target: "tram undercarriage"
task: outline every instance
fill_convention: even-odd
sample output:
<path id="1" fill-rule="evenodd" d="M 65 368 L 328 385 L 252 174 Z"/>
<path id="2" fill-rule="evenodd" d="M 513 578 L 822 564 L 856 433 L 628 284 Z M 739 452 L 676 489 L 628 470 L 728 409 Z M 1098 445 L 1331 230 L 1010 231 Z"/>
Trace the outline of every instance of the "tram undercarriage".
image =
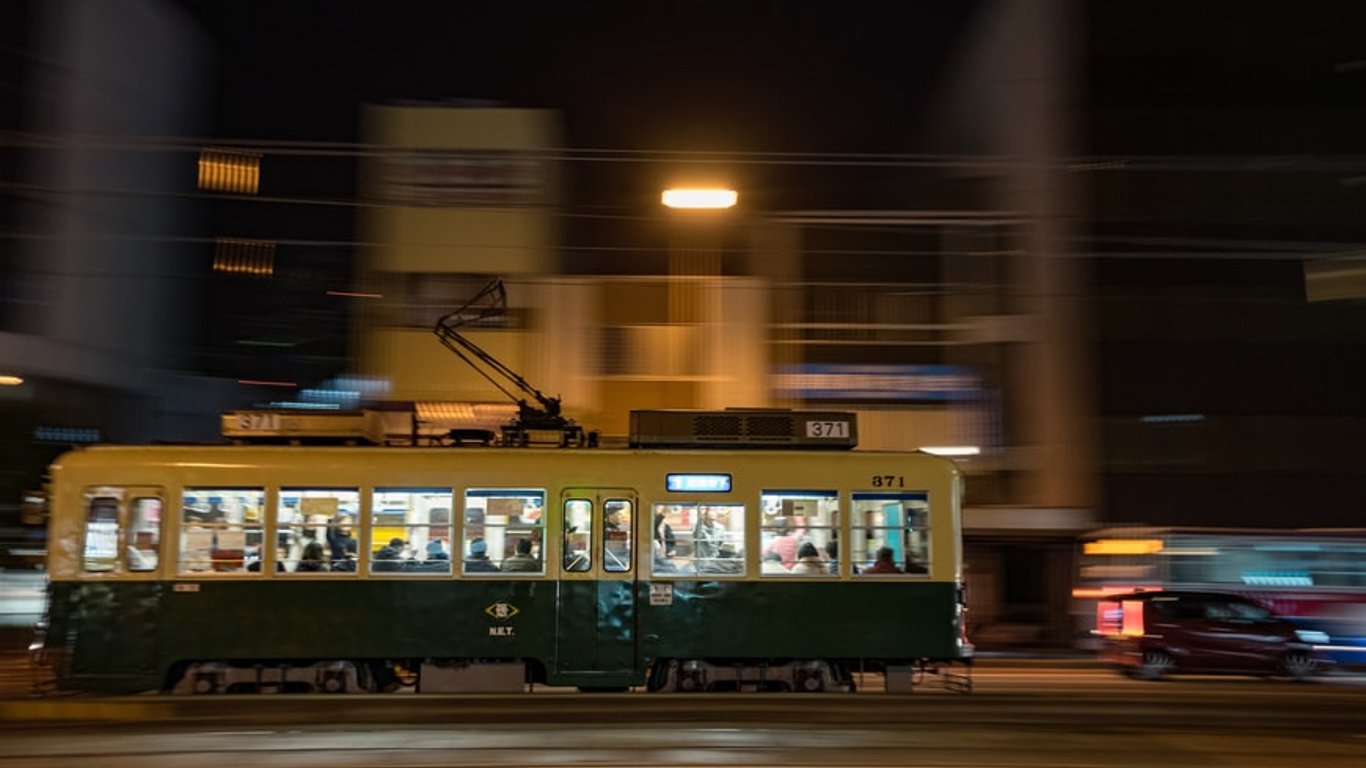
<path id="1" fill-rule="evenodd" d="M 429 660 L 397 664 L 386 660 L 334 660 L 328 661 L 197 662 L 178 665 L 168 679 L 166 692 L 175 695 L 309 693 L 385 693 L 408 690 L 424 694 L 480 693 L 514 693 L 532 690 L 535 682 L 544 682 L 544 670 L 538 662 L 518 660 Z M 743 692 L 851 693 L 857 691 L 865 674 L 858 666 L 827 660 L 788 660 L 760 662 L 745 660 L 666 659 L 656 661 L 649 670 L 645 691 L 678 693 Z M 883 680 L 885 693 L 909 694 L 934 674 L 945 689 L 961 693 L 972 692 L 971 666 L 939 665 L 923 660 L 903 665 L 880 665 L 867 672 Z"/>

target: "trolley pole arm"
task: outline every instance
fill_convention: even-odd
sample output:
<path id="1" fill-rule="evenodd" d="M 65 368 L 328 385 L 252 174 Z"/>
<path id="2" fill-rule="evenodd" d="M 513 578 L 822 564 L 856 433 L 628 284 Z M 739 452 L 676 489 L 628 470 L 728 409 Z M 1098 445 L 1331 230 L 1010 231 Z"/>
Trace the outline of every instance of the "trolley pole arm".
<path id="1" fill-rule="evenodd" d="M 501 279 L 494 279 L 472 299 L 460 308 L 439 318 L 433 330 L 441 343 L 518 405 L 524 414 L 531 413 L 543 417 L 555 418 L 560 415 L 560 399 L 547 396 L 531 385 L 521 376 L 459 332 L 458 327 L 504 315 L 506 308 L 506 293 Z M 532 408 L 525 397 L 519 397 L 504 383 L 500 383 L 495 374 L 538 403 L 540 409 Z"/>

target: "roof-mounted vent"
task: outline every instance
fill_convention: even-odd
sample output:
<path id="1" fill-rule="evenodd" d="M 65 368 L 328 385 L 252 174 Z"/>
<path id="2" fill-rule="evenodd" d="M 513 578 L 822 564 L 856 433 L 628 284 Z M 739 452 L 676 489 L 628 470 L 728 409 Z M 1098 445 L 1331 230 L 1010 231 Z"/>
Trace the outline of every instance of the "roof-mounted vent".
<path id="1" fill-rule="evenodd" d="M 797 411 L 782 409 L 730 409 L 715 411 L 681 410 L 635 410 L 631 412 L 630 446 L 640 448 L 696 448 L 700 447 L 786 449 L 851 449 L 857 446 L 857 414 L 847 412 Z"/>

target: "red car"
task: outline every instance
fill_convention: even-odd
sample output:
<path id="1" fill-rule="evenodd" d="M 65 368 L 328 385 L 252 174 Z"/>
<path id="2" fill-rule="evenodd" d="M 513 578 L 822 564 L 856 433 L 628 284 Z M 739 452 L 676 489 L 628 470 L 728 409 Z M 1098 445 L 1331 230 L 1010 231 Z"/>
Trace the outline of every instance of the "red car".
<path id="1" fill-rule="evenodd" d="M 1301 681 L 1322 670 L 1332 662 L 1314 647 L 1328 644 L 1330 638 L 1323 632 L 1302 628 L 1250 600 L 1237 595 L 1209 592 L 1156 591 L 1106 597 L 1098 608 L 1103 644 L 1100 657 L 1125 673 L 1143 679 L 1157 679 L 1172 673 L 1242 674 L 1263 676 L 1280 675 Z"/>

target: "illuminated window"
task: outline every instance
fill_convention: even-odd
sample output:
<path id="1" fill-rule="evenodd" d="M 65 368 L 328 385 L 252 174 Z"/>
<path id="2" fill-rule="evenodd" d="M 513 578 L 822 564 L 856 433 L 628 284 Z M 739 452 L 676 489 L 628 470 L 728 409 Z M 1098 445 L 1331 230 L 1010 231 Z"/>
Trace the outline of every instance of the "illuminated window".
<path id="1" fill-rule="evenodd" d="M 282 565 L 274 570 L 292 574 L 351 573 L 356 572 L 356 558 L 347 551 L 356 549 L 355 532 L 359 511 L 359 491 L 355 489 L 287 488 L 280 490 L 276 531 L 277 547 L 276 562 Z"/>
<path id="2" fill-rule="evenodd" d="M 702 573 L 720 575 L 743 575 L 745 571 L 745 506 L 730 504 L 700 504 L 692 502 L 654 504 L 654 529 L 651 573 L 655 576 Z"/>
<path id="3" fill-rule="evenodd" d="M 761 497 L 760 574 L 770 576 L 828 577 L 839 574 L 838 548 L 839 505 L 837 492 L 831 490 L 812 491 L 804 490 L 765 490 Z"/>
<path id="4" fill-rule="evenodd" d="M 180 542 L 177 572 L 181 574 L 241 573 L 260 571 L 264 543 L 264 490 L 259 488 L 186 488 L 182 500 Z"/>
<path id="5" fill-rule="evenodd" d="M 850 559 L 856 573 L 872 575 L 889 574 L 928 574 L 930 565 L 930 534 L 927 495 L 923 493 L 855 493 L 852 497 L 850 528 Z"/>
<path id="6" fill-rule="evenodd" d="M 198 185 L 200 189 L 211 191 L 231 192 L 241 194 L 256 194 L 259 188 L 261 154 L 234 149 L 210 148 L 201 151 L 198 163 Z"/>
<path id="7" fill-rule="evenodd" d="M 592 565 L 592 521 L 593 503 L 585 499 L 567 499 L 564 508 L 564 540 L 562 550 L 562 567 L 565 572 L 588 572 Z"/>
<path id="8" fill-rule="evenodd" d="M 630 500 L 610 499 L 604 502 L 603 565 L 605 570 L 611 572 L 630 572 L 631 566 L 633 504 Z"/>
<path id="9" fill-rule="evenodd" d="M 377 489 L 372 500 L 370 572 L 403 571 L 419 573 L 451 574 L 452 537 L 451 522 L 452 490 L 448 488 Z M 343 539 L 344 547 L 355 543 L 353 538 L 349 544 Z"/>
<path id="10" fill-rule="evenodd" d="M 106 572 L 113 571 L 118 559 L 118 522 L 121 491 L 117 489 L 102 489 L 95 494 L 87 494 L 87 512 L 83 556 L 83 569 L 87 572 Z"/>
<path id="11" fill-rule="evenodd" d="M 471 574 L 500 572 L 544 574 L 544 513 L 545 491 L 537 489 L 470 489 L 465 494 L 463 573 Z"/>

